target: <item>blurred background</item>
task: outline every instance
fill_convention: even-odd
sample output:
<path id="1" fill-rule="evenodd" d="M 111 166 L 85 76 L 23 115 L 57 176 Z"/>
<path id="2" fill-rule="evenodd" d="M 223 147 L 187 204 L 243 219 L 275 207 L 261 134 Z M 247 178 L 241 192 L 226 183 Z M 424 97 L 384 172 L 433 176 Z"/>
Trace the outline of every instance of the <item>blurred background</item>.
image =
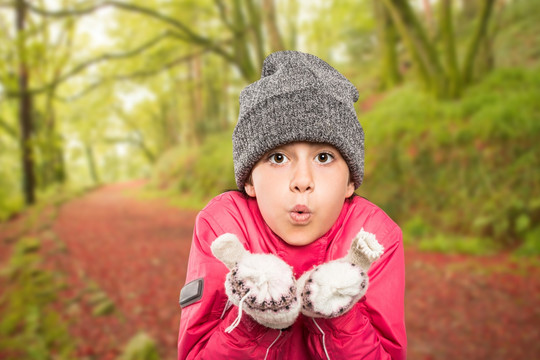
<path id="1" fill-rule="evenodd" d="M 148 0 L 144 1 L 0 0 L 0 245 L 4 287 L 0 305 L 5 321 L 0 320 L 0 358 L 116 358 L 124 344 L 93 353 L 67 335 L 45 340 L 48 326 L 56 329 L 61 319 L 45 325 L 35 317 L 70 317 L 54 307 L 60 289 L 51 290 L 50 298 L 33 294 L 43 288 L 43 282 L 30 287 L 36 272 L 46 277 L 53 271 L 63 272 L 75 245 L 59 235 L 58 220 L 61 209 L 98 190 L 113 198 L 115 189 L 133 200 L 154 204 L 161 199 L 189 219 L 215 195 L 234 187 L 231 135 L 238 115 L 238 96 L 242 88 L 259 78 L 263 59 L 273 51 L 291 49 L 312 53 L 331 64 L 355 84 L 361 94 L 356 108 L 366 135 L 365 182 L 357 192 L 382 208 L 401 225 L 409 256 L 408 274 L 440 273 L 445 281 L 460 271 L 474 275 L 473 288 L 487 290 L 504 275 L 506 281 L 523 287 L 497 290 L 508 300 L 518 298 L 516 310 L 528 303 L 528 336 L 519 335 L 526 325 L 520 323 L 508 348 L 499 358 L 534 358 L 538 353 L 539 301 L 538 260 L 540 241 L 540 2 L 533 0 L 349 0 L 332 1 L 286 0 Z M 412 326 L 420 337 L 410 339 L 410 358 L 456 358 L 455 346 L 432 348 L 420 336 L 430 330 L 442 338 L 440 331 Z M 174 349 L 162 350 L 174 340 L 157 340 L 157 352 L 149 351 L 145 358 L 174 357 Z M 43 246 L 61 247 L 65 259 L 52 264 Z M 35 306 L 41 310 L 52 303 L 52 311 L 29 313 L 25 296 L 42 299 Z M 106 297 L 104 307 L 122 302 L 102 284 L 97 293 Z M 463 347 L 468 358 L 497 358 L 494 353 Z M 56 236 L 49 246 L 39 233 L 45 228 Z M 414 295 L 422 299 L 431 294 L 422 292 L 441 282 L 435 281 Z M 153 343 L 141 333 L 135 343 Z M 28 343 L 39 343 L 35 350 L 29 351 Z M 82 203 L 72 209 L 76 212 L 89 204 Z M 98 274 L 91 278 L 99 284 Z"/>

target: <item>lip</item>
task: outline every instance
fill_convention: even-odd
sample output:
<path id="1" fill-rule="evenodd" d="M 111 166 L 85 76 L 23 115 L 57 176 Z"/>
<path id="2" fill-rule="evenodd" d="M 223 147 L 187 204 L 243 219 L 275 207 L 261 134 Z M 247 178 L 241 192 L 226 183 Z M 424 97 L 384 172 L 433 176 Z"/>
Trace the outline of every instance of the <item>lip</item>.
<path id="1" fill-rule="evenodd" d="M 302 205 L 295 205 L 289 212 L 289 216 L 293 224 L 302 225 L 309 223 L 312 217 L 312 213 L 308 206 Z"/>

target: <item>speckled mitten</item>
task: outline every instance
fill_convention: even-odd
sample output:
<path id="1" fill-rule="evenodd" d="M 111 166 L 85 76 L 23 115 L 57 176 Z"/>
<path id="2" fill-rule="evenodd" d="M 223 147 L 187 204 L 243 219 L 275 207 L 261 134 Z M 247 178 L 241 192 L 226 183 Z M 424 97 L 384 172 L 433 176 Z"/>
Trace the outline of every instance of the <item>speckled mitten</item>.
<path id="1" fill-rule="evenodd" d="M 346 314 L 365 294 L 368 287 L 368 279 L 367 272 L 372 263 L 382 255 L 384 248 L 376 239 L 374 234 L 365 231 L 362 229 L 353 240 L 348 254 L 344 257 L 318 266 L 302 275 L 297 282 L 298 288 L 301 292 L 302 306 L 301 310 L 304 315 L 317 318 L 331 318 Z"/>
<path id="2" fill-rule="evenodd" d="M 211 248 L 213 255 L 225 264 L 231 271 L 227 274 L 225 284 L 226 293 L 233 304 L 239 307 L 239 314 L 235 322 L 225 330 L 229 333 L 239 324 L 243 311 L 251 316 L 257 322 L 267 327 L 277 329 L 287 328 L 294 323 L 300 312 L 300 300 L 297 294 L 296 281 L 291 267 L 275 255 L 269 254 L 252 254 L 248 252 L 234 234 L 223 234 L 212 243 Z"/>

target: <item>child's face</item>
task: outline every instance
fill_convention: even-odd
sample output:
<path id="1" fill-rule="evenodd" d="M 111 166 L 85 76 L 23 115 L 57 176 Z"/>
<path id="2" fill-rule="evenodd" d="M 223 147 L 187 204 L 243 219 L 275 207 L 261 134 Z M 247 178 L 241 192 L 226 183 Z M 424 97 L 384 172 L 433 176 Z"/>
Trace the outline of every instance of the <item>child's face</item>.
<path id="1" fill-rule="evenodd" d="M 297 142 L 279 147 L 269 152 L 254 166 L 251 176 L 251 181 L 245 184 L 245 189 L 248 195 L 255 197 L 263 217 L 268 226 L 288 244 L 299 246 L 310 244 L 325 234 L 338 218 L 345 200 L 354 193 L 354 183 L 350 181 L 348 166 L 337 149 L 330 145 L 317 143 Z"/>

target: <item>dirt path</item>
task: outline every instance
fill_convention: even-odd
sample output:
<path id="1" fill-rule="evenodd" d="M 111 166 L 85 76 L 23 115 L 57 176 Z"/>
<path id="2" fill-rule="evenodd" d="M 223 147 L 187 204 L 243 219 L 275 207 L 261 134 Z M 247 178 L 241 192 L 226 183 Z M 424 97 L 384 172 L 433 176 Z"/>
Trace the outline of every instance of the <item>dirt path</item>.
<path id="1" fill-rule="evenodd" d="M 181 211 L 165 205 L 163 201 L 140 201 L 124 193 L 132 187 L 139 187 L 139 183 L 107 186 L 63 206 L 54 227 L 55 233 L 67 247 L 69 255 L 61 266 L 69 265 L 70 282 L 77 290 L 68 295 L 78 296 L 93 291 L 96 286 L 103 290 L 115 305 L 116 311 L 106 316 L 91 316 L 94 309 L 91 295 L 82 307 L 74 307 L 71 317 L 77 319 L 72 327 L 74 336 L 84 340 L 79 355 L 100 358 L 114 358 L 126 342 L 139 331 L 144 331 L 158 341 L 163 359 L 175 359 L 180 310 L 178 303 L 179 291 L 183 285 L 195 213 Z"/>
<path id="2" fill-rule="evenodd" d="M 540 273 L 538 265 L 534 266 L 529 262 L 512 262 L 507 254 L 489 257 L 454 256 L 421 253 L 410 249 L 406 253 L 406 319 L 409 343 L 409 359 L 540 359 Z"/>
<path id="3" fill-rule="evenodd" d="M 125 194 L 131 189 L 137 189 L 141 182 L 107 186 L 68 203 L 61 207 L 53 227 L 43 237 L 48 239 L 47 266 L 64 274 L 68 285 L 63 296 L 65 302 L 57 309 L 69 320 L 71 333 L 78 342 L 77 357 L 81 359 L 116 359 L 125 343 L 139 331 L 144 331 L 157 340 L 162 359 L 175 359 L 177 333 L 180 315 L 178 295 L 184 279 L 195 213 L 175 209 L 158 200 L 142 201 Z M 406 318 L 409 342 L 409 359 L 532 359 L 540 357 L 540 269 L 527 263 L 515 263 L 506 255 L 491 257 L 471 257 L 421 253 L 409 248 L 406 252 L 407 283 L 406 304 Z"/>

